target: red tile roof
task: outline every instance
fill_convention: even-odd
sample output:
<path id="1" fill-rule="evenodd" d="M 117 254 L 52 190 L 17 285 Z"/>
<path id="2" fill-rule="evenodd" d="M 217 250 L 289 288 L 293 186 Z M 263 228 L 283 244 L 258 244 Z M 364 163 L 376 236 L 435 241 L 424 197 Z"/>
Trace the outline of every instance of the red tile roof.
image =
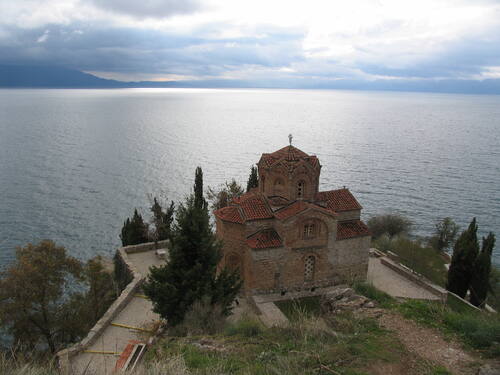
<path id="1" fill-rule="evenodd" d="M 358 220 L 352 220 L 354 221 L 339 222 L 337 225 L 337 240 L 342 240 L 357 237 L 363 236 L 367 236 L 371 235 L 371 234 L 368 228 L 362 221 Z"/>
<path id="2" fill-rule="evenodd" d="M 265 162 L 265 166 L 269 167 L 281 160 L 296 160 L 303 159 L 307 161 L 314 167 L 319 166 L 319 159 L 315 156 L 311 156 L 307 154 L 299 149 L 295 147 L 290 145 L 291 146 L 286 146 L 272 153 L 262 153 L 261 160 Z"/>
<path id="3" fill-rule="evenodd" d="M 234 206 L 228 206 L 215 211 L 215 215 L 221 219 L 225 221 L 241 224 L 245 221 L 244 220 L 240 213 L 238 208 Z"/>
<path id="4" fill-rule="evenodd" d="M 346 188 L 342 189 L 323 192 L 319 192 L 316 196 L 316 203 L 311 203 L 304 201 L 296 201 L 273 212 L 265 198 L 259 192 L 249 192 L 233 199 L 230 206 L 217 210 L 214 214 L 222 220 L 241 224 L 247 221 L 254 220 L 270 219 L 275 217 L 281 220 L 285 220 L 309 208 L 322 211 L 331 215 L 341 211 L 358 210 L 362 208 L 361 206 Z M 271 204 L 273 203 L 271 198 Z"/>
<path id="5" fill-rule="evenodd" d="M 259 249 L 280 247 L 283 245 L 282 241 L 280 237 L 277 232 L 273 229 L 264 229 L 248 237 L 246 241 L 249 246 L 254 249 Z"/>
<path id="6" fill-rule="evenodd" d="M 305 202 L 301 201 L 295 201 L 295 202 L 283 208 L 282 208 L 275 212 L 275 217 L 281 220 L 284 220 L 301 212 L 305 210 L 308 206 Z"/>
<path id="7" fill-rule="evenodd" d="M 362 207 L 357 201 L 348 189 L 345 188 L 341 189 L 321 192 L 317 193 L 316 198 L 316 202 L 324 202 L 327 209 L 336 212 L 344 211 L 357 210 L 362 209 Z"/>
<path id="8" fill-rule="evenodd" d="M 336 213 L 330 210 L 328 210 L 318 205 L 303 201 L 296 201 L 291 204 L 276 211 L 275 210 L 274 216 L 281 220 L 285 220 L 300 213 L 309 208 L 319 211 L 331 216 L 336 216 Z"/>
<path id="9" fill-rule="evenodd" d="M 257 193 L 249 192 L 233 199 L 230 206 L 217 210 L 214 214 L 221 219 L 227 221 L 238 223 L 243 223 L 250 220 L 269 219 L 274 217 L 273 213 L 261 195 Z"/>
<path id="10" fill-rule="evenodd" d="M 247 220 L 268 219 L 274 217 L 272 212 L 264 200 L 261 196 L 254 194 L 248 193 L 239 197 L 236 203 L 233 199 L 233 204 L 239 204 L 243 212 L 244 218 Z"/>

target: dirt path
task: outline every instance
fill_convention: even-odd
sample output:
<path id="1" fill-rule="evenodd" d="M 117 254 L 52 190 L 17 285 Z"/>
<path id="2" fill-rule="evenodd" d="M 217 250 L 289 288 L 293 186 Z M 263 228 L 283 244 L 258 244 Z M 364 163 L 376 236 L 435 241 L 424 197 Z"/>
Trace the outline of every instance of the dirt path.
<path id="1" fill-rule="evenodd" d="M 446 341 L 442 334 L 433 329 L 424 327 L 410 320 L 403 318 L 400 314 L 386 312 L 379 317 L 380 325 L 385 328 L 396 333 L 398 337 L 410 353 L 413 353 L 422 358 L 426 359 L 444 367 L 454 374 L 461 374 L 468 375 L 477 373 L 478 364 L 477 360 L 463 350 L 460 344 L 452 340 Z"/>

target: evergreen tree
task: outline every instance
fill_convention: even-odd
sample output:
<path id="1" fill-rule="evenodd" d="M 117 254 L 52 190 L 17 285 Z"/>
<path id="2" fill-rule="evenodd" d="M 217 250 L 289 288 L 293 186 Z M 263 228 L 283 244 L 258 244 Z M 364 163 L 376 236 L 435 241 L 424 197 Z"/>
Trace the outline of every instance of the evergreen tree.
<path id="1" fill-rule="evenodd" d="M 173 215 L 175 210 L 175 206 L 173 200 L 168 208 L 165 212 L 159 203 L 155 196 L 151 211 L 153 214 L 153 219 L 152 219 L 154 227 L 153 234 L 153 241 L 159 241 L 166 240 L 170 238 L 171 231 L 171 227 L 173 220 Z"/>
<path id="2" fill-rule="evenodd" d="M 208 297 L 212 305 L 219 305 L 225 314 L 230 313 L 231 305 L 239 290 L 241 283 L 237 271 L 231 272 L 223 270 L 217 275 L 217 266 L 221 256 L 221 243 L 216 239 L 209 222 L 208 208 L 201 192 L 203 184 L 201 168 L 197 168 L 194 194 L 187 198 L 184 204 L 179 205 L 176 217 L 176 223 L 171 238 L 171 245 L 169 253 L 169 262 L 159 267 L 151 267 L 149 276 L 143 287 L 145 294 L 153 301 L 153 310 L 172 325 L 176 325 L 182 322 L 186 313 L 195 301 L 199 301 Z"/>
<path id="3" fill-rule="evenodd" d="M 206 202 L 203 196 L 203 173 L 201 167 L 197 167 L 195 173 L 194 195 L 194 203 L 195 207 L 201 209 L 205 207 L 206 206 Z"/>
<path id="4" fill-rule="evenodd" d="M 125 246 L 140 244 L 148 241 L 147 237 L 148 227 L 146 223 L 145 224 L 142 216 L 138 212 L 135 208 L 134 213 L 131 221 L 128 217 L 122 228 L 121 235 L 122 245 Z"/>
<path id="5" fill-rule="evenodd" d="M 479 246 L 477 238 L 477 229 L 476 218 L 474 218 L 470 224 L 467 230 L 463 231 L 456 242 L 454 246 L 452 258 L 448 274 L 447 290 L 452 292 L 463 298 L 464 298 L 469 288 L 473 272 L 474 264 L 479 251 Z"/>
<path id="6" fill-rule="evenodd" d="M 247 184 L 247 192 L 251 190 L 250 189 L 258 187 L 258 182 L 259 184 L 258 177 L 258 171 L 256 166 L 251 166 L 251 170 Z"/>
<path id="7" fill-rule="evenodd" d="M 495 244 L 495 236 L 491 231 L 485 239 L 483 236 L 482 249 L 475 262 L 470 287 L 470 301 L 474 306 L 483 307 L 486 302 L 487 294 L 493 290 L 490 283 L 491 261 L 492 252 Z"/>

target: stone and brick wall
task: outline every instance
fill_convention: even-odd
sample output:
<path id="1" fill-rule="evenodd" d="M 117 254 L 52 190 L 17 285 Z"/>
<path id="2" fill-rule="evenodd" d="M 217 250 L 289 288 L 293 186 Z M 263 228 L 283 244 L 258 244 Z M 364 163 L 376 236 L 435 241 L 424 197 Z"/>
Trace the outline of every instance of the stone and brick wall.
<path id="1" fill-rule="evenodd" d="M 329 256 L 330 261 L 333 265 L 335 272 L 335 279 L 343 282 L 348 281 L 352 281 L 355 279 L 362 280 L 366 279 L 367 270 L 368 268 L 369 252 L 371 237 L 369 236 L 364 236 L 362 237 L 356 237 L 335 242 L 334 248 L 330 251 Z"/>
<path id="2" fill-rule="evenodd" d="M 273 196 L 278 195 L 290 200 L 297 200 L 297 186 L 300 181 L 304 182 L 302 198 L 306 200 L 313 200 L 318 191 L 319 181 L 319 170 L 315 170 L 304 161 L 300 161 L 298 166 L 291 172 L 285 167 L 279 164 L 270 168 L 259 167 L 259 176 L 260 178 L 259 191 L 268 196 Z"/>
<path id="3" fill-rule="evenodd" d="M 350 211 L 345 211 L 337 212 L 337 220 L 340 221 L 356 220 L 360 220 L 360 214 L 361 210 L 352 210 Z"/>

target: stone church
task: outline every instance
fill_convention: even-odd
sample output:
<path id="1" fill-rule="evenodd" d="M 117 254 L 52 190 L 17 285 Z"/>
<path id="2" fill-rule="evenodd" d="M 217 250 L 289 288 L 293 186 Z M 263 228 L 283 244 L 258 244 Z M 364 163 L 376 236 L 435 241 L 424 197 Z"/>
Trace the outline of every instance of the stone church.
<path id="1" fill-rule="evenodd" d="M 220 264 L 239 269 L 244 283 L 243 289 L 246 294 L 283 293 L 290 291 L 303 291 L 366 278 L 371 237 L 367 227 L 360 219 L 361 206 L 347 188 L 319 192 L 321 165 L 316 156 L 308 154 L 290 145 L 272 153 L 263 153 L 258 163 L 259 187 L 232 200 L 228 206 L 215 211 L 217 236 L 223 240 L 223 257 Z"/>

